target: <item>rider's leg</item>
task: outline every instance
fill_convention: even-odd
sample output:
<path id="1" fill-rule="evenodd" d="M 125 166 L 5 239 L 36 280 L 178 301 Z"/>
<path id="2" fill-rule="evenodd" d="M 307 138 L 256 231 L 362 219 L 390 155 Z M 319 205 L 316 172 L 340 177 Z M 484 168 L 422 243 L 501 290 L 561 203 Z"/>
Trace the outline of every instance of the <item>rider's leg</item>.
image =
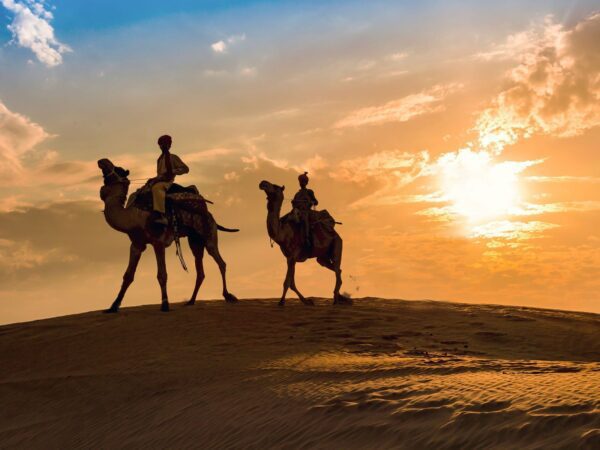
<path id="1" fill-rule="evenodd" d="M 310 248 L 311 246 L 312 248 L 311 236 L 311 232 L 309 220 L 309 213 L 308 211 L 304 211 L 302 215 L 303 223 L 303 227 L 304 241 L 306 246 Z"/>
<path id="2" fill-rule="evenodd" d="M 171 183 L 165 182 L 156 182 L 152 187 L 153 209 L 157 214 L 158 218 L 157 222 L 166 223 L 165 210 L 166 197 L 166 193 Z"/>

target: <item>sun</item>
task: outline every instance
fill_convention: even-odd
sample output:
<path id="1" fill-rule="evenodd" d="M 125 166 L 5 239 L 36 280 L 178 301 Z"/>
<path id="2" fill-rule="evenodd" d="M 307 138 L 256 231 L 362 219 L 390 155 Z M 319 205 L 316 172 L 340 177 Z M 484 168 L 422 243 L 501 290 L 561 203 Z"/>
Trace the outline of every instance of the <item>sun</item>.
<path id="1" fill-rule="evenodd" d="M 441 185 L 444 196 L 450 203 L 452 212 L 460 215 L 475 223 L 506 217 L 516 210 L 521 201 L 519 186 L 518 174 L 522 169 L 521 165 L 508 162 L 496 163 L 488 152 L 483 151 L 477 152 L 467 148 L 455 153 L 446 155 L 440 159 L 441 177 Z"/>

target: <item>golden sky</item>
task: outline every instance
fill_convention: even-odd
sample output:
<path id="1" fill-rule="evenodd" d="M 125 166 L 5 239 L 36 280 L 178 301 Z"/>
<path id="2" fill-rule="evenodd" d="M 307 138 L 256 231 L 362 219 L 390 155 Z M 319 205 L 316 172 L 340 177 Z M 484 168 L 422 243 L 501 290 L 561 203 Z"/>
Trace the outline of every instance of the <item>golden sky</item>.
<path id="1" fill-rule="evenodd" d="M 183 1 L 178 9 L 138 11 L 121 10 L 110 16 L 101 4 L 93 19 L 71 1 L 57 2 L 55 9 L 41 3 L 1 0 L 6 13 L 0 63 L 0 322 L 11 322 L 107 307 L 116 295 L 128 256 L 128 239 L 105 224 L 98 192 L 102 181 L 95 160 L 105 157 L 130 170 L 133 180 L 154 176 L 158 135 L 172 134 L 173 149 L 192 169 L 178 182 L 195 185 L 216 204 L 210 208 L 222 225 L 242 228 L 238 235 L 221 235 L 221 251 L 228 264 L 230 290 L 240 297 L 279 297 L 286 265 L 279 249 L 270 247 L 265 225 L 266 201 L 257 184 L 263 179 L 286 185 L 288 198 L 295 192 L 299 172 L 308 171 L 319 203 L 344 224 L 337 228 L 344 240 L 343 289 L 351 295 L 521 305 L 600 312 L 600 13 L 591 2 L 506 2 L 493 6 L 485 2 L 370 2 L 316 3 L 304 8 L 287 2 L 232 3 L 222 8 L 207 1 L 187 12 Z M 160 302 L 154 257 L 147 251 L 123 306 Z M 307 296 L 329 296 L 333 288 L 334 276 L 312 261 L 298 267 L 297 286 Z M 194 277 L 182 271 L 171 248 L 168 253 L 170 300 L 181 301 L 192 292 Z M 219 298 L 220 283 L 215 263 L 206 260 L 207 276 L 200 298 Z"/>

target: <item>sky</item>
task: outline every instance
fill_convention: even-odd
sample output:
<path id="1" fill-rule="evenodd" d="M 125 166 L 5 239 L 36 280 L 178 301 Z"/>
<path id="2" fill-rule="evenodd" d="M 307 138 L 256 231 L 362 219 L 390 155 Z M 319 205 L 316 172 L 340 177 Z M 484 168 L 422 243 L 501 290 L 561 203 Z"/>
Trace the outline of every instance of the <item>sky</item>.
<path id="1" fill-rule="evenodd" d="M 206 1 L 136 2 L 56 0 L 0 0 L 0 307 L 0 324 L 106 308 L 115 297 L 128 259 L 128 238 L 106 225 L 98 192 L 103 180 L 95 161 L 105 157 L 130 171 L 132 180 L 153 177 L 159 152 L 155 140 L 165 132 L 173 136 L 173 151 L 190 166 L 190 173 L 177 179 L 182 184 L 195 184 L 213 203 L 211 210 L 221 225 L 241 228 L 240 234 L 220 236 L 221 252 L 228 264 L 229 289 L 240 298 L 279 297 L 287 265 L 282 253 L 270 246 L 266 228 L 266 198 L 257 185 L 263 179 L 285 186 L 289 198 L 297 188 L 297 175 L 307 170 L 320 205 L 342 223 L 337 229 L 344 241 L 342 290 L 355 297 L 371 296 L 515 305 L 600 312 L 600 9 L 595 1 L 380 1 L 364 2 Z M 147 251 L 123 306 L 160 303 L 154 257 Z M 310 261 L 297 267 L 297 287 L 307 296 L 332 296 L 334 274 Z M 191 294 L 195 276 L 182 271 L 172 247 L 168 252 L 170 300 L 182 301 Z M 199 298 L 220 298 L 218 267 L 206 259 L 207 277 Z M 184 255 L 191 263 L 191 253 L 186 246 Z M 133 180 L 131 192 L 141 184 Z"/>

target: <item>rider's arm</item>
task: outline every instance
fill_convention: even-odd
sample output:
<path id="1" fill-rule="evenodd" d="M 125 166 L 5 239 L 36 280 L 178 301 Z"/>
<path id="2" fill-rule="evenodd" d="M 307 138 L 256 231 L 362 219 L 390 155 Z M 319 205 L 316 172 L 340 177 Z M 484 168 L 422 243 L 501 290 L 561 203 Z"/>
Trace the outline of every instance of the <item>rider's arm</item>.
<path id="1" fill-rule="evenodd" d="M 188 166 L 176 155 L 171 155 L 172 160 L 173 164 L 173 171 L 174 175 L 181 175 L 186 174 L 190 171 L 189 170 Z"/>
<path id="2" fill-rule="evenodd" d="M 313 191 L 309 189 L 309 194 L 311 198 L 312 204 L 312 206 L 317 206 L 318 204 L 318 200 L 317 200 Z"/>

